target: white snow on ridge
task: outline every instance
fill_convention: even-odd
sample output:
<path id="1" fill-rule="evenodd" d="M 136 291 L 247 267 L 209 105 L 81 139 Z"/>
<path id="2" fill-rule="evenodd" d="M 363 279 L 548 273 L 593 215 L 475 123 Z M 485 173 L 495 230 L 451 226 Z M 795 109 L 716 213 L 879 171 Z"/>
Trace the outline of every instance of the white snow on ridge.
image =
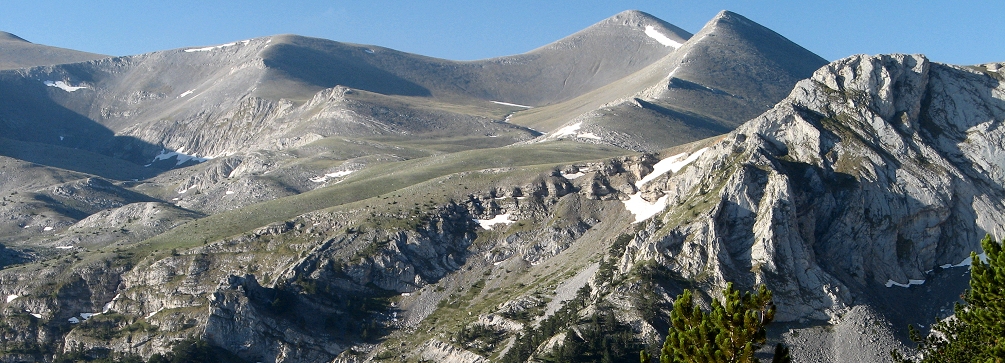
<path id="1" fill-rule="evenodd" d="M 919 285 L 924 284 L 926 280 L 911 280 L 906 284 L 895 282 L 895 281 L 891 279 L 886 282 L 885 286 L 888 287 L 897 286 L 906 288 L 911 286 L 912 285 Z"/>
<path id="2" fill-rule="evenodd" d="M 190 160 L 193 160 L 199 163 L 204 162 L 212 158 L 204 157 L 199 157 L 196 155 L 189 155 L 184 153 L 184 147 L 175 151 L 168 152 L 165 148 L 156 156 L 154 158 L 151 163 L 161 160 L 169 159 L 173 157 L 177 157 L 176 166 L 184 163 Z"/>
<path id="3" fill-rule="evenodd" d="M 67 92 L 73 92 L 82 89 L 87 89 L 90 87 L 82 86 L 71 86 L 67 83 L 63 81 L 45 81 L 44 83 L 46 86 L 59 88 Z"/>
<path id="4" fill-rule="evenodd" d="M 663 211 L 666 207 L 668 199 L 668 196 L 665 195 L 661 197 L 654 203 L 650 203 L 641 197 L 641 192 L 631 195 L 629 200 L 623 202 L 625 208 L 635 215 L 635 219 L 634 223 L 642 222 Z"/>
<path id="5" fill-rule="evenodd" d="M 178 96 L 178 98 L 182 98 L 187 96 L 193 93 L 194 91 L 194 89 L 192 89 L 184 92 Z"/>
<path id="6" fill-rule="evenodd" d="M 221 44 L 223 45 L 212 46 L 200 48 L 194 48 L 186 49 L 183 51 L 189 53 L 194 52 L 204 52 L 231 46 L 238 44 L 235 42 L 231 42 L 233 43 Z M 241 43 L 247 44 L 247 42 L 245 41 Z"/>
<path id="7" fill-rule="evenodd" d="M 643 178 L 635 183 L 638 188 L 668 172 L 676 173 L 702 155 L 708 148 L 703 148 L 691 154 L 685 153 L 679 154 L 663 159 L 653 166 L 654 170 Z"/>
<path id="8" fill-rule="evenodd" d="M 508 213 L 498 215 L 491 219 L 485 220 L 475 219 L 476 222 L 479 223 L 482 228 L 487 230 L 492 229 L 494 225 L 499 224 L 507 225 L 515 222 L 509 219 L 512 214 Z"/>
<path id="9" fill-rule="evenodd" d="M 583 138 L 601 140 L 602 138 L 593 133 L 589 132 L 585 132 L 587 133 L 581 133 L 577 134 L 578 139 L 579 138 Z"/>
<path id="10" fill-rule="evenodd" d="M 504 102 L 496 101 L 490 101 L 490 102 L 501 105 L 517 107 L 531 109 L 529 108 L 533 108 L 533 106 L 522 105 L 518 104 Z"/>
<path id="11" fill-rule="evenodd" d="M 8 303 L 8 304 L 20 297 L 21 296 L 17 295 L 11 294 L 12 295 L 8 295 L 6 299 L 6 303 Z"/>
<path id="12" fill-rule="evenodd" d="M 672 47 L 676 49 L 680 47 L 682 44 L 669 38 L 657 30 L 652 26 L 646 26 L 645 34 L 654 39 L 665 46 Z"/>
<path id="13" fill-rule="evenodd" d="M 59 249 L 71 249 L 75 247 L 71 246 L 57 246 L 54 248 Z"/>

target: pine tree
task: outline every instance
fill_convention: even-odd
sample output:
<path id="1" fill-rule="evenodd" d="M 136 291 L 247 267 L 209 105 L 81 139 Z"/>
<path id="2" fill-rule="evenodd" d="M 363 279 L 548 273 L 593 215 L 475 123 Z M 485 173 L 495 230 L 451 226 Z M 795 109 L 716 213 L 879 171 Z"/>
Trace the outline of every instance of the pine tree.
<path id="1" fill-rule="evenodd" d="M 987 257 L 987 263 L 980 260 L 975 252 L 971 253 L 972 266 L 971 273 L 970 288 L 963 296 L 964 304 L 955 305 L 955 317 L 941 321 L 933 325 L 933 332 L 939 332 L 923 338 L 913 327 L 909 326 L 910 338 L 917 342 L 921 357 L 914 359 L 906 358 L 896 351 L 891 352 L 894 360 L 902 363 L 913 362 L 927 363 L 932 362 L 1005 362 L 1005 256 L 1002 252 L 1002 245 L 993 241 L 990 236 L 986 236 L 981 243 Z"/>
<path id="2" fill-rule="evenodd" d="M 676 299 L 670 317 L 670 330 L 660 353 L 659 362 L 664 363 L 685 362 L 706 363 L 738 363 L 759 362 L 753 355 L 766 341 L 765 326 L 774 319 L 775 308 L 771 300 L 771 292 L 764 286 L 760 286 L 755 294 L 747 293 L 742 294 L 729 283 L 724 292 L 724 302 L 714 299 L 711 311 L 705 312 L 694 304 L 692 293 L 687 289 Z M 774 362 L 789 362 L 788 350 L 779 344 L 776 348 L 776 356 Z M 640 355 L 642 363 L 651 363 L 651 358 L 644 350 Z"/>

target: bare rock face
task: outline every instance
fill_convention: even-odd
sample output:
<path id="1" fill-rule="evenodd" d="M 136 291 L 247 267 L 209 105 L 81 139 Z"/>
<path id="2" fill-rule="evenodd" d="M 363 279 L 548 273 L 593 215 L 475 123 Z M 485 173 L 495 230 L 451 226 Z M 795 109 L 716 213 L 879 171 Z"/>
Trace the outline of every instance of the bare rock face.
<path id="1" fill-rule="evenodd" d="M 834 319 L 878 288 L 923 283 L 937 266 L 961 263 L 986 232 L 998 231 L 1005 225 L 1003 175 L 1005 164 L 1005 140 L 1000 125 L 1005 116 L 1005 87 L 1001 73 L 982 68 L 964 68 L 934 63 L 919 55 L 859 56 L 839 60 L 815 72 L 813 78 L 799 82 L 788 98 L 764 114 L 741 126 L 661 186 L 669 201 L 667 211 L 631 244 L 622 265 L 626 270 L 635 262 L 652 259 L 685 277 L 707 285 L 710 291 L 721 291 L 727 280 L 749 285 L 765 282 L 775 293 L 779 320 Z"/>

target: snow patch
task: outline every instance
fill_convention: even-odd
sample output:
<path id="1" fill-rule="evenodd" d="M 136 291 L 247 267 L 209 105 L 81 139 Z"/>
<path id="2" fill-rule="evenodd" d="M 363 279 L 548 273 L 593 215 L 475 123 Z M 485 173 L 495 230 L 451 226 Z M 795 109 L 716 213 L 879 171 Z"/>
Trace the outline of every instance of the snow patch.
<path id="1" fill-rule="evenodd" d="M 235 192 L 233 191 L 229 191 L 229 190 L 224 194 L 229 195 L 235 194 Z"/>
<path id="2" fill-rule="evenodd" d="M 165 309 L 163 307 L 147 315 L 146 318 L 148 319 L 152 317 L 163 310 Z"/>
<path id="3" fill-rule="evenodd" d="M 44 83 L 46 86 L 59 88 L 67 92 L 73 92 L 81 89 L 85 89 L 90 88 L 85 86 L 72 86 L 67 83 L 63 81 L 45 81 Z"/>
<path id="4" fill-rule="evenodd" d="M 629 200 L 623 202 L 625 208 L 635 215 L 635 219 L 634 223 L 642 222 L 663 211 L 666 207 L 668 199 L 667 195 L 662 196 L 655 203 L 650 203 L 641 197 L 641 191 L 630 196 Z"/>
<path id="5" fill-rule="evenodd" d="M 364 48 L 364 52 L 369 54 L 373 54 L 376 52 L 372 49 L 366 48 L 365 50 Z"/>
<path id="6" fill-rule="evenodd" d="M 54 248 L 61 249 L 71 249 L 75 247 L 73 246 L 57 246 Z"/>
<path id="7" fill-rule="evenodd" d="M 166 160 L 176 156 L 177 160 L 176 165 L 177 166 L 181 165 L 188 161 L 192 160 L 201 163 L 211 159 L 207 157 L 199 157 L 195 154 L 191 155 L 184 153 L 184 147 L 176 151 L 172 151 L 168 152 L 167 149 L 163 149 L 157 156 L 155 156 L 151 163 L 161 160 Z M 149 166 L 150 164 L 146 165 Z"/>
<path id="8" fill-rule="evenodd" d="M 339 171 L 331 173 L 326 174 L 321 176 L 309 179 L 311 181 L 317 183 L 323 183 L 330 179 L 344 177 L 351 174 L 357 170 L 342 170 L 344 171 Z"/>
<path id="9" fill-rule="evenodd" d="M 572 125 L 566 126 L 556 131 L 550 138 L 557 138 L 565 136 L 576 135 L 578 130 L 582 127 L 582 121 Z"/>
<path id="10" fill-rule="evenodd" d="M 233 43 L 228 43 L 220 45 L 200 48 L 194 48 L 186 49 L 183 51 L 189 53 L 194 52 L 205 52 L 226 47 L 232 46 L 238 44 L 235 42 L 231 42 Z M 242 43 L 247 44 L 246 42 L 242 42 Z"/>
<path id="11" fill-rule="evenodd" d="M 75 317 L 72 317 L 68 319 L 68 322 L 72 324 L 76 324 L 80 323 L 80 321 L 79 319 Z"/>
<path id="12" fill-rule="evenodd" d="M 645 34 L 654 39 L 665 46 L 672 47 L 675 49 L 680 48 L 682 44 L 669 38 L 657 30 L 652 26 L 646 26 L 645 30 Z"/>
<path id="13" fill-rule="evenodd" d="M 8 303 L 8 304 L 20 297 L 21 296 L 17 295 L 11 294 L 13 295 L 8 295 L 6 299 L 6 303 Z"/>
<path id="14" fill-rule="evenodd" d="M 178 96 L 178 98 L 182 98 L 187 96 L 191 94 L 196 90 L 192 89 L 184 92 Z"/>
<path id="15" fill-rule="evenodd" d="M 43 228 L 43 231 L 49 231 L 53 230 L 53 227 L 49 226 L 47 226 Z"/>
<path id="16" fill-rule="evenodd" d="M 572 173 L 568 174 L 562 173 L 561 175 L 565 178 L 569 180 L 573 180 L 583 176 L 586 174 L 582 172 L 578 172 L 576 173 Z"/>
<path id="17" fill-rule="evenodd" d="M 954 265 L 952 264 L 946 264 L 941 266 L 942 268 L 972 266 L 972 261 L 971 257 L 968 257 L 959 263 Z M 982 253 L 977 256 L 981 261 L 986 263 L 988 259 L 986 253 Z"/>
<path id="18" fill-rule="evenodd" d="M 518 104 L 504 102 L 496 101 L 490 101 L 490 102 L 501 105 L 508 106 L 523 108 L 527 108 L 528 109 L 533 108 L 533 106 L 522 105 Z"/>
<path id="19" fill-rule="evenodd" d="M 598 136 L 593 133 L 589 132 L 585 133 L 579 133 L 577 136 L 577 137 L 582 138 L 592 139 L 601 140 L 601 137 Z"/>
<path id="20" fill-rule="evenodd" d="M 707 148 L 703 148 L 691 154 L 685 153 L 679 154 L 663 159 L 653 166 L 654 170 L 643 178 L 635 183 L 638 188 L 668 172 L 676 173 L 684 167 L 698 158 L 707 150 Z"/>
<path id="21" fill-rule="evenodd" d="M 488 230 L 492 229 L 494 225 L 498 224 L 502 224 L 506 225 L 511 224 L 514 222 L 509 219 L 512 214 L 509 213 L 498 215 L 491 219 L 485 220 L 475 219 L 474 221 L 478 223 L 484 229 Z"/>
<path id="22" fill-rule="evenodd" d="M 885 286 L 888 288 L 893 286 L 897 286 L 906 288 L 912 285 L 919 285 L 923 284 L 927 280 L 909 280 L 907 284 L 899 283 L 891 279 L 886 282 Z"/>
<path id="23" fill-rule="evenodd" d="M 95 315 L 100 315 L 100 313 L 81 312 L 79 314 L 82 319 L 86 320 L 90 318 Z"/>

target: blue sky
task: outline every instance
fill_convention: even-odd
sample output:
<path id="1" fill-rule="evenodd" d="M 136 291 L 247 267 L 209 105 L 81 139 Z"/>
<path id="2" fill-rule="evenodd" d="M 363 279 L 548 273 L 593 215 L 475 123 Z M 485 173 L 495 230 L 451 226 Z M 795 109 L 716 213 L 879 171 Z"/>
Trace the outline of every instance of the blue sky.
<path id="1" fill-rule="evenodd" d="M 182 47 L 217 44 L 267 35 L 290 33 L 355 43 L 372 44 L 435 57 L 467 60 L 522 53 L 563 37 L 626 9 L 642 10 L 694 33 L 723 8 L 739 13 L 779 33 L 827 59 L 832 60 L 859 53 L 923 53 L 936 61 L 959 64 L 1005 61 L 1005 1 L 904 1 L 900 0 L 798 1 L 680 1 L 672 0 L 650 1 L 585 0 L 575 1 L 388 1 L 384 0 L 354 1 L 196 1 L 6 0 L 0 15 L 0 30 L 11 32 L 32 42 L 111 55 L 127 55 Z"/>

